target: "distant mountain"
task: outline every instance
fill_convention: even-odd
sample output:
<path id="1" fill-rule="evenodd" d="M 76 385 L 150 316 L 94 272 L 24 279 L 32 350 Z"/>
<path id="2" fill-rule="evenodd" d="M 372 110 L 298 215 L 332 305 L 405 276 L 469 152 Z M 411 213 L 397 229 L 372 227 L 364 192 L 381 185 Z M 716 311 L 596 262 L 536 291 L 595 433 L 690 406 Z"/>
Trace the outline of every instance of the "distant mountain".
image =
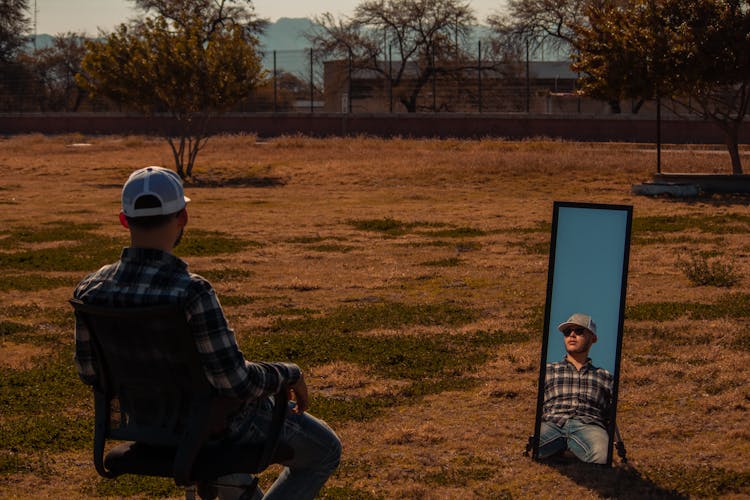
<path id="1" fill-rule="evenodd" d="M 53 45 L 53 41 L 54 37 L 50 35 L 46 34 L 38 34 L 35 40 L 33 34 L 29 39 L 26 44 L 26 50 L 32 51 L 34 48 L 41 49 L 49 47 Z M 36 40 L 36 47 L 34 42 L 35 42 Z"/>

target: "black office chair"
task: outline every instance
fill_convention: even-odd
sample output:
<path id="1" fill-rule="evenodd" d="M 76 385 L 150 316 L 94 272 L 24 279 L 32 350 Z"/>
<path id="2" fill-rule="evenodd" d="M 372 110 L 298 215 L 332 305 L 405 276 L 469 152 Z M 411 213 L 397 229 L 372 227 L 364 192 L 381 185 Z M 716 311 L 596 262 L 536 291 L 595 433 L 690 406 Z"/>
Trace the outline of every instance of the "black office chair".
<path id="1" fill-rule="evenodd" d="M 278 445 L 278 437 L 288 410 L 287 388 L 283 387 L 274 397 L 274 413 L 268 440 L 261 444 L 237 445 L 220 439 L 227 416 L 240 407 L 241 401 L 217 395 L 205 376 L 193 336 L 190 332 L 183 308 L 171 305 L 134 308 L 94 306 L 72 299 L 76 316 L 84 322 L 90 332 L 97 368 L 98 386 L 94 388 L 95 410 L 94 465 L 101 477 L 112 478 L 125 474 L 170 477 L 189 494 L 194 483 L 211 483 L 221 476 L 234 473 L 256 474 L 272 463 L 292 457 L 292 449 Z M 105 454 L 106 440 L 126 441 L 111 449 Z"/>

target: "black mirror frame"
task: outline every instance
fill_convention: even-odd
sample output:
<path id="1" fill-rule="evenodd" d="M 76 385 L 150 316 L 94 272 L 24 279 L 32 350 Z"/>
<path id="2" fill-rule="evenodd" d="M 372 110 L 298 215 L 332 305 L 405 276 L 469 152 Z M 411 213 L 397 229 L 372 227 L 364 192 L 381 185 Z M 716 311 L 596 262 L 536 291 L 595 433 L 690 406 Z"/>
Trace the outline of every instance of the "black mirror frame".
<path id="1" fill-rule="evenodd" d="M 627 287 L 627 281 L 632 225 L 632 215 L 633 207 L 628 205 L 599 204 L 555 201 L 553 205 L 553 211 L 550 246 L 542 344 L 538 385 L 537 403 L 534 432 L 531 439 L 532 459 L 538 460 L 540 430 L 543 405 L 545 380 L 550 328 L 550 319 L 552 304 L 552 298 L 555 260 L 559 213 L 561 208 L 575 208 L 622 211 L 626 212 L 626 230 L 623 253 L 623 263 L 615 357 L 612 412 L 608 430 L 609 442 L 606 466 L 611 466 L 612 460 L 613 441 L 615 436 L 620 369 L 621 350 Z"/>

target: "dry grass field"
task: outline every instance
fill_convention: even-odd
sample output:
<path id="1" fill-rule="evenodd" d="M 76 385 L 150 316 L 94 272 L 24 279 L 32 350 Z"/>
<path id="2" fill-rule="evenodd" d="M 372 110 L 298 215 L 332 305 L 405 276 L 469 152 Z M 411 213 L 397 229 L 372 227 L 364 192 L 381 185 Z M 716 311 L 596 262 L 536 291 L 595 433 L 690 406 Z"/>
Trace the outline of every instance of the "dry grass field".
<path id="1" fill-rule="evenodd" d="M 314 396 L 310 412 L 328 420 L 344 441 L 343 464 L 321 494 L 321 498 L 748 498 L 750 491 L 750 198 L 717 197 L 686 200 L 632 196 L 631 185 L 648 179 L 654 168 L 655 151 L 647 145 L 570 143 L 541 140 L 527 142 L 287 137 L 259 141 L 253 136 L 213 137 L 198 159 L 195 182 L 188 186 L 190 224 L 178 254 L 214 283 L 247 358 L 296 361 L 306 372 Z M 161 139 L 142 137 L 33 136 L 0 138 L 0 498 L 179 498 L 181 493 L 169 480 L 100 479 L 91 464 L 93 410 L 89 391 L 78 381 L 72 362 L 74 321 L 66 300 L 82 275 L 116 259 L 128 235 L 117 223 L 120 187 L 131 170 L 151 164 L 172 166 L 171 152 Z M 634 205 L 634 222 L 617 421 L 628 449 L 629 463 L 603 469 L 577 464 L 539 464 L 522 454 L 527 438 L 533 430 L 552 203 L 556 200 Z M 718 147 L 668 147 L 663 154 L 664 171 L 729 172 L 728 155 Z M 694 285 L 696 277 L 717 278 L 715 284 Z M 278 469 L 261 476 L 266 485 Z"/>

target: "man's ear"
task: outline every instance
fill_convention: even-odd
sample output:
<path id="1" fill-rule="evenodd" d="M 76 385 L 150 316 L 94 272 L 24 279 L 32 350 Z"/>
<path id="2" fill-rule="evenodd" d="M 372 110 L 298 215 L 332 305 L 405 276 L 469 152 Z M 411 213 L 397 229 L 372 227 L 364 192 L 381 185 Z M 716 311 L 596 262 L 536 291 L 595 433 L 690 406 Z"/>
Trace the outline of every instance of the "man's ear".
<path id="1" fill-rule="evenodd" d="M 597 342 L 598 338 L 596 334 L 594 333 L 592 333 L 592 344 Z"/>
<path id="2" fill-rule="evenodd" d="M 187 210 L 184 208 L 179 212 L 177 217 L 180 225 L 180 227 L 182 227 L 186 226 L 189 218 L 188 215 Z"/>
<path id="3" fill-rule="evenodd" d="M 119 214 L 119 219 L 121 224 L 124 228 L 129 229 L 129 225 L 126 217 L 124 213 L 124 212 L 121 211 Z"/>

